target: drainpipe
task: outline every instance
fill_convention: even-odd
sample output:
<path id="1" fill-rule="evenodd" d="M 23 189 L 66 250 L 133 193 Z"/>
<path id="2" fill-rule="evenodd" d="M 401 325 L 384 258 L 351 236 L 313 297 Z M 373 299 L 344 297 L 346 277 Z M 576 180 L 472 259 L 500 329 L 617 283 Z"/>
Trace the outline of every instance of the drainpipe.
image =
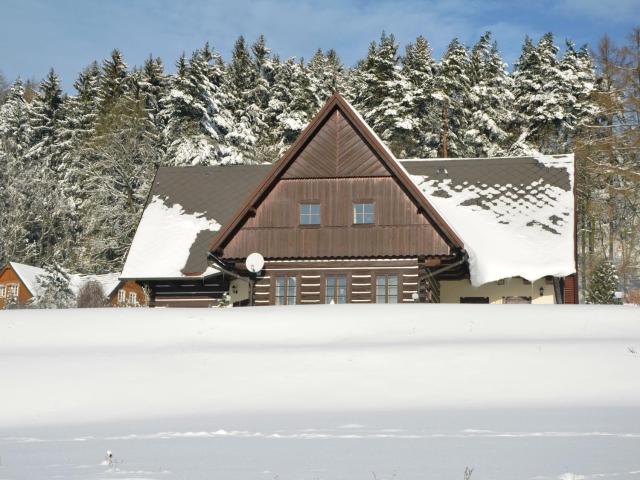
<path id="1" fill-rule="evenodd" d="M 433 277 L 435 277 L 440 274 L 450 270 L 462 264 L 468 260 L 468 255 L 467 253 L 463 251 L 463 256 L 457 261 L 451 264 L 432 272 L 430 272 Z"/>
<path id="2" fill-rule="evenodd" d="M 464 263 L 468 260 L 468 254 L 464 251 L 462 251 L 462 257 L 454 263 L 445 266 L 428 274 L 436 281 L 436 276 L 440 274 L 448 271 Z"/>
<path id="3" fill-rule="evenodd" d="M 250 276 L 249 277 L 245 277 L 233 271 L 230 266 L 229 266 L 210 252 L 209 251 L 208 258 L 213 261 L 215 267 L 224 273 L 234 278 L 247 282 L 249 290 L 249 305 L 254 307 L 254 296 L 253 294 L 255 279 Z"/>

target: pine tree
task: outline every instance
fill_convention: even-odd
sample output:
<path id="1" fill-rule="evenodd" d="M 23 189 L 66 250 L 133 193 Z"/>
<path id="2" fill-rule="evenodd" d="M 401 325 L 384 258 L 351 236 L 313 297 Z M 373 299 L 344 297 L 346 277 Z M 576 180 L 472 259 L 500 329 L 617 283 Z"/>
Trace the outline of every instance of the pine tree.
<path id="1" fill-rule="evenodd" d="M 168 162 L 175 165 L 228 163 L 236 160 L 235 155 L 228 146 L 226 137 L 233 127 L 233 118 L 228 107 L 232 102 L 224 81 L 224 66 L 219 55 L 211 50 L 206 44 L 204 48 L 194 52 L 188 64 L 184 63 L 184 59 L 179 61 L 177 74 L 173 80 L 169 94 L 162 101 L 165 107 L 163 114 L 166 124 L 164 133 L 167 144 L 167 156 Z"/>
<path id="2" fill-rule="evenodd" d="M 410 137 L 416 127 L 415 120 L 411 115 L 411 108 L 409 95 L 410 85 L 404 77 L 401 70 L 397 53 L 398 46 L 393 35 L 387 35 L 383 31 L 379 44 L 371 43 L 366 59 L 359 64 L 351 80 L 351 90 L 350 95 L 356 108 L 374 130 L 396 155 L 400 157 L 405 156 Z"/>
<path id="3" fill-rule="evenodd" d="M 307 65 L 309 81 L 314 103 L 314 111 L 320 108 L 324 103 L 333 93 L 344 89 L 344 68 L 335 50 L 331 49 L 325 55 L 320 48 L 318 49 Z"/>
<path id="4" fill-rule="evenodd" d="M 426 158 L 436 156 L 439 139 L 440 113 L 434 106 L 431 96 L 433 92 L 436 69 L 436 64 L 433 58 L 431 48 L 425 37 L 419 36 L 414 43 L 407 45 L 404 56 L 402 60 L 403 74 L 407 80 L 410 89 L 408 93 L 410 113 L 415 122 L 415 126 L 405 148 L 407 157 Z"/>
<path id="5" fill-rule="evenodd" d="M 154 58 L 150 55 L 139 74 L 138 87 L 146 109 L 153 124 L 160 130 L 162 127 L 160 118 L 160 114 L 162 107 L 162 98 L 166 97 L 168 84 L 167 78 L 164 72 L 164 67 L 160 58 Z"/>
<path id="6" fill-rule="evenodd" d="M 59 153 L 59 128 L 62 115 L 63 97 L 59 79 L 55 71 L 51 69 L 46 78 L 40 83 L 40 88 L 33 101 L 31 111 L 31 147 L 27 156 L 39 162 L 45 162 L 50 168 L 55 169 L 60 160 Z"/>
<path id="7" fill-rule="evenodd" d="M 439 144 L 439 154 L 445 157 L 462 157 L 467 156 L 469 149 L 464 140 L 471 118 L 471 112 L 469 108 L 471 92 L 470 61 L 467 50 L 458 39 L 454 39 L 449 45 L 440 62 L 435 82 L 434 92 L 432 96 L 441 110 L 441 136 Z"/>
<path id="8" fill-rule="evenodd" d="M 564 55 L 560 63 L 560 68 L 564 81 L 561 86 L 564 115 L 565 119 L 561 129 L 558 133 L 560 147 L 564 144 L 564 150 L 557 153 L 564 153 L 573 150 L 571 139 L 575 137 L 579 129 L 592 122 L 599 111 L 591 97 L 595 87 L 595 73 L 592 60 L 588 49 L 585 45 L 577 52 L 572 42 L 567 41 Z"/>
<path id="9" fill-rule="evenodd" d="M 27 225 L 25 221 L 30 210 L 28 195 L 32 190 L 31 179 L 27 169 L 25 158 L 31 136 L 30 123 L 30 107 L 24 99 L 24 87 L 22 81 L 18 78 L 9 90 L 5 102 L 0 108 L 0 264 L 5 264 L 8 260 L 23 261 L 34 257 L 34 245 L 28 242 L 28 236 Z"/>
<path id="10" fill-rule="evenodd" d="M 31 112 L 29 104 L 24 100 L 24 86 L 21 80 L 17 79 L 10 88 L 6 96 L 5 101 L 0 108 L 0 139 L 4 142 L 11 142 L 14 154 L 20 156 L 24 154 L 29 146 L 29 142 L 32 137 L 30 119 Z"/>
<path id="11" fill-rule="evenodd" d="M 37 306 L 40 308 L 50 309 L 55 308 L 68 308 L 72 306 L 74 298 L 73 292 L 70 287 L 70 276 L 57 262 L 45 268 L 46 274 L 38 276 L 37 280 L 42 293 L 37 300 Z"/>
<path id="12" fill-rule="evenodd" d="M 295 62 L 293 58 L 281 63 L 274 62 L 275 68 L 274 86 L 271 92 L 271 97 L 266 113 L 266 118 L 269 124 L 274 126 L 271 130 L 273 135 L 269 142 L 276 147 L 273 157 L 279 157 L 288 146 L 294 141 L 310 120 L 310 115 L 315 109 L 316 103 L 309 76 L 302 62 Z"/>
<path id="13" fill-rule="evenodd" d="M 123 58 L 122 54 L 118 49 L 114 49 L 111 54 L 110 58 L 103 61 L 102 70 L 98 94 L 98 100 L 99 112 L 101 116 L 108 114 L 110 110 L 130 89 L 128 67 Z"/>
<path id="14" fill-rule="evenodd" d="M 257 140 L 255 151 L 255 160 L 259 162 L 277 160 L 270 145 L 271 129 L 276 126 L 268 123 L 267 113 L 274 77 L 274 63 L 270 56 L 271 50 L 267 47 L 264 36 L 260 35 L 251 47 L 253 67 L 255 72 L 252 77 L 254 81 L 249 92 L 249 101 L 247 106 L 251 129 Z"/>
<path id="15" fill-rule="evenodd" d="M 481 157 L 503 156 L 508 136 L 507 130 L 512 122 L 512 115 L 511 110 L 514 97 L 511 91 L 512 83 L 505 65 L 498 52 L 496 43 L 491 41 L 491 32 L 486 32 L 472 49 L 470 61 L 470 71 L 469 76 L 472 85 L 469 100 L 469 109 L 472 113 L 464 139 L 470 155 Z"/>
<path id="16" fill-rule="evenodd" d="M 602 261 L 592 273 L 587 290 L 587 303 L 594 304 L 615 304 L 620 302 L 614 297 L 619 285 L 619 280 L 617 272 L 614 266 L 610 263 L 606 261 Z"/>
<path id="17" fill-rule="evenodd" d="M 527 38 L 513 76 L 514 80 L 515 107 L 519 134 L 516 142 L 511 148 L 513 153 L 535 154 L 536 152 L 549 153 L 560 153 L 564 150 L 561 139 L 563 130 L 571 120 L 566 111 L 564 104 L 567 100 L 563 91 L 564 76 L 557 57 L 558 47 L 553 43 L 553 34 L 547 33 L 540 40 L 537 46 L 533 45 L 531 39 Z"/>

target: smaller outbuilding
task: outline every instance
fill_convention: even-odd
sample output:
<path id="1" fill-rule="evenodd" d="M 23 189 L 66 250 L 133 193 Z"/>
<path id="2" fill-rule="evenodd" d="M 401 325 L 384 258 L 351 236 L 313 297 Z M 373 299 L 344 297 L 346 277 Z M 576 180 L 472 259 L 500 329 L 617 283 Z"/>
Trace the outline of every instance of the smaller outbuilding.
<path id="1" fill-rule="evenodd" d="M 42 279 L 48 275 L 47 271 L 42 268 L 15 262 L 8 262 L 0 271 L 0 310 L 10 305 L 24 306 L 37 304 L 39 297 L 43 294 Z M 146 305 L 146 295 L 142 286 L 134 281 L 120 280 L 118 272 L 98 275 L 71 274 L 69 286 L 75 297 L 86 284 L 92 281 L 98 282 L 110 306 L 135 306 Z"/>

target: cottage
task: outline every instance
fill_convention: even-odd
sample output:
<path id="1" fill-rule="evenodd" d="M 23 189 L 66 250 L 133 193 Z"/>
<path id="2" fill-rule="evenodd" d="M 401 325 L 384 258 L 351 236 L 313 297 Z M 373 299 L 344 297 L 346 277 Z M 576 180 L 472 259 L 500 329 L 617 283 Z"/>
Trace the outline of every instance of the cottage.
<path id="1" fill-rule="evenodd" d="M 273 165 L 236 165 L 158 169 L 143 215 L 126 259 L 121 279 L 138 281 L 149 287 L 152 306 L 207 306 L 217 304 L 227 293 L 234 304 L 277 305 L 327 303 L 465 302 L 470 303 L 576 303 L 574 167 L 573 155 L 477 159 L 397 159 L 347 101 L 337 94 L 333 95 L 281 159 Z M 246 258 L 255 251 L 265 259 L 264 266 L 255 275 L 247 269 Z"/>
<path id="2" fill-rule="evenodd" d="M 42 279 L 48 275 L 46 269 L 14 262 L 8 262 L 0 271 L 0 310 L 11 304 L 22 305 L 36 304 L 43 292 Z M 146 304 L 146 295 L 141 285 L 134 281 L 121 281 L 117 273 L 94 275 L 70 274 L 69 286 L 73 294 L 77 295 L 82 286 L 90 281 L 94 281 L 100 284 L 102 290 L 110 305 L 115 306 L 133 306 Z"/>

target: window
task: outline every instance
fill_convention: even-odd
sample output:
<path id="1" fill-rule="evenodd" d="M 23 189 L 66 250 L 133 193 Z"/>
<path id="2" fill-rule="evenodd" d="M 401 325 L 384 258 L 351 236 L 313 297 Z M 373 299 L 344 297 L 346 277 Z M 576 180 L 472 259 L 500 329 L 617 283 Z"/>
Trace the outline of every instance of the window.
<path id="1" fill-rule="evenodd" d="M 120 289 L 118 292 L 118 303 L 120 304 L 124 304 L 126 300 L 126 293 L 124 289 Z"/>
<path id="2" fill-rule="evenodd" d="M 397 275 L 381 275 L 376 277 L 376 303 L 398 303 L 398 280 Z"/>
<path id="3" fill-rule="evenodd" d="M 129 300 L 129 304 L 133 305 L 137 305 L 137 296 L 135 292 L 129 292 L 129 296 L 128 294 Z"/>
<path id="4" fill-rule="evenodd" d="M 506 304 L 530 304 L 531 302 L 531 297 L 521 296 L 505 296 L 507 297 L 503 297 L 503 303 Z"/>
<path id="5" fill-rule="evenodd" d="M 489 302 L 489 297 L 460 297 L 460 303 L 481 304 L 488 304 Z"/>
<path id="6" fill-rule="evenodd" d="M 330 304 L 330 303 L 343 304 L 347 302 L 347 296 L 346 277 L 343 275 L 329 275 L 326 277 L 325 298 L 325 303 Z"/>
<path id="7" fill-rule="evenodd" d="M 5 285 L 1 284 L 0 285 L 0 298 L 4 298 L 6 295 L 6 289 Z"/>
<path id="8" fill-rule="evenodd" d="M 318 225 L 321 223 L 320 208 L 320 204 L 314 203 L 304 203 L 299 205 L 300 213 L 300 225 Z"/>
<path id="9" fill-rule="evenodd" d="M 19 284 L 8 284 L 7 287 L 7 292 L 6 296 L 9 298 L 17 298 L 19 293 Z"/>
<path id="10" fill-rule="evenodd" d="M 290 276 L 276 277 L 275 300 L 275 305 L 294 305 L 296 302 L 296 277 Z"/>
<path id="11" fill-rule="evenodd" d="M 373 224 L 375 221 L 375 211 L 373 203 L 353 203 L 353 224 Z"/>

